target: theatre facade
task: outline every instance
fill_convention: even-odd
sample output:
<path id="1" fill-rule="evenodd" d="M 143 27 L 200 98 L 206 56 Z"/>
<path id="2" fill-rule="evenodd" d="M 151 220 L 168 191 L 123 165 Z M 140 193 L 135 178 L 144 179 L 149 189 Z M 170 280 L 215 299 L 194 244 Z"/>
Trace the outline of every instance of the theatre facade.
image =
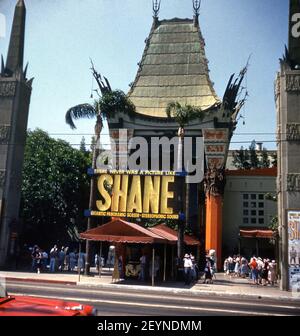
<path id="1" fill-rule="evenodd" d="M 151 151 L 151 142 L 153 138 L 158 140 L 164 137 L 169 139 L 178 138 L 179 126 L 175 118 L 169 117 L 166 112 L 168 105 L 172 102 L 178 103 L 182 106 L 190 105 L 201 111 L 201 115 L 184 125 L 184 143 L 190 143 L 191 154 L 190 166 L 199 158 L 203 159 L 203 174 L 199 181 L 180 187 L 185 189 L 189 201 L 187 206 L 183 198 L 177 198 L 186 219 L 186 224 L 195 237 L 201 242 L 202 254 L 211 249 L 216 250 L 218 264 L 219 268 L 222 260 L 222 232 L 223 220 L 222 211 L 225 181 L 225 167 L 230 141 L 237 124 L 237 116 L 246 99 L 239 99 L 241 91 L 241 85 L 247 70 L 247 66 L 239 72 L 238 76 L 232 75 L 229 80 L 222 99 L 217 96 L 209 76 L 208 61 L 205 54 L 205 44 L 199 24 L 199 16 L 200 8 L 198 2 L 194 2 L 194 16 L 190 19 L 182 19 L 178 18 L 159 20 L 159 6 L 154 4 L 153 9 L 153 22 L 149 35 L 145 41 L 145 48 L 134 80 L 128 93 L 129 97 L 136 107 L 136 111 L 133 116 L 120 112 L 108 119 L 111 138 L 118 143 L 118 149 L 124 144 L 124 140 L 120 138 L 120 130 L 126 133 L 127 144 L 134 138 L 144 138 L 149 146 L 146 155 L 149 162 L 158 162 L 156 169 L 163 170 L 162 162 L 165 154 L 163 148 L 157 151 Z M 175 158 L 170 164 L 170 171 L 176 171 L 176 150 L 172 150 Z M 201 138 L 203 143 L 201 153 L 197 149 L 197 138 Z M 161 203 L 156 203 L 156 207 L 163 206 L 165 210 L 169 205 Z M 127 155 L 132 152 L 129 145 Z M 119 164 L 123 158 L 119 157 Z M 141 208 L 146 205 L 140 204 Z"/>

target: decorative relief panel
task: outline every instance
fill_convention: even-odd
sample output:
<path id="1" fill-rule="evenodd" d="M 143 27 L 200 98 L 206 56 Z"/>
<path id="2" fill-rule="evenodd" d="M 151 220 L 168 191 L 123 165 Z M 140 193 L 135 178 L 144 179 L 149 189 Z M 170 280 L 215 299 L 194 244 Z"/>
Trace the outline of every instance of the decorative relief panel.
<path id="1" fill-rule="evenodd" d="M 286 125 L 286 139 L 289 141 L 300 141 L 300 123 L 291 123 Z"/>
<path id="2" fill-rule="evenodd" d="M 287 191 L 292 192 L 300 192 L 300 173 L 290 173 L 292 174 L 287 174 Z"/>
<path id="3" fill-rule="evenodd" d="M 222 169 L 225 163 L 224 160 L 226 153 L 228 145 L 228 129 L 204 129 L 203 132 L 205 148 L 205 154 L 206 158 L 207 168 L 212 170 L 215 169 Z"/>
<path id="4" fill-rule="evenodd" d="M 277 127 L 276 140 L 279 141 L 281 140 L 281 125 L 279 124 L 277 124 Z"/>
<path id="5" fill-rule="evenodd" d="M 11 126 L 7 125 L 0 125 L 0 144 L 7 144 L 9 141 L 10 136 L 10 132 Z"/>
<path id="6" fill-rule="evenodd" d="M 16 82 L 0 82 L 0 96 L 15 96 L 16 88 Z"/>
<path id="7" fill-rule="evenodd" d="M 216 196 L 223 195 L 224 193 L 226 179 L 225 181 L 225 171 L 222 167 L 222 169 L 211 168 L 206 171 L 204 178 L 204 190 L 207 196 Z"/>
<path id="8" fill-rule="evenodd" d="M 288 74 L 290 75 L 286 75 L 286 91 L 300 91 L 300 75 L 294 75 Z"/>
<path id="9" fill-rule="evenodd" d="M 275 98 L 276 103 L 277 101 L 278 96 L 279 98 L 280 92 L 280 76 L 278 72 L 276 78 L 275 83 L 274 90 Z"/>
<path id="10" fill-rule="evenodd" d="M 206 142 L 219 142 L 217 143 L 227 142 L 228 140 L 228 129 L 205 129 L 203 130 L 204 140 Z"/>

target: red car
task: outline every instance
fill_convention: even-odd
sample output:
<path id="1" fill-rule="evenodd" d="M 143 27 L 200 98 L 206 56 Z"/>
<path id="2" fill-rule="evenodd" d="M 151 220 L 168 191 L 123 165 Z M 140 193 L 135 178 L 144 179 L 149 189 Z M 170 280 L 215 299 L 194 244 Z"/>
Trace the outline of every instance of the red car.
<path id="1" fill-rule="evenodd" d="M 25 296 L 10 296 L 3 292 L 1 296 L 1 289 L 0 292 L 0 316 L 92 316 L 97 315 L 96 309 L 91 306 L 79 304 L 75 302 L 67 302 L 63 300 L 55 299 L 48 299 L 35 297 Z"/>

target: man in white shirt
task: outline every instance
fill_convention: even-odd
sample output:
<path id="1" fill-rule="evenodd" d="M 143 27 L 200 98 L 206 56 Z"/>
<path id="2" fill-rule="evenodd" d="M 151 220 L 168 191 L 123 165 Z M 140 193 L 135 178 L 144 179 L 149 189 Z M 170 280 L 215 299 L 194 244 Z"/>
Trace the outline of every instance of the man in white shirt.
<path id="1" fill-rule="evenodd" d="M 189 254 L 185 254 L 183 261 L 184 263 L 184 271 L 185 281 L 185 285 L 189 285 L 191 281 L 191 273 L 192 265 L 193 267 L 192 261 Z"/>

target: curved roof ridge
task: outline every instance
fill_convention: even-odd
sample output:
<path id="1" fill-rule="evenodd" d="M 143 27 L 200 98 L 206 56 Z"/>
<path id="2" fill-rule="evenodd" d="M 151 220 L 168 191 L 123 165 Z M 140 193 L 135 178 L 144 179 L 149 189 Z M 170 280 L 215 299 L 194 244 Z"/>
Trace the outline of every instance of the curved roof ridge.
<path id="1" fill-rule="evenodd" d="M 220 102 L 209 76 L 208 61 L 205 54 L 205 43 L 199 25 L 194 23 L 193 19 L 184 19 L 174 18 L 169 20 L 154 21 L 148 38 L 145 40 L 146 44 L 135 79 L 129 91 L 128 95 L 137 108 L 137 113 L 155 117 L 167 117 L 165 110 L 167 105 L 171 101 L 178 101 L 183 105 L 191 105 L 199 107 L 206 110 Z M 187 92 L 187 88 L 191 89 Z"/>

